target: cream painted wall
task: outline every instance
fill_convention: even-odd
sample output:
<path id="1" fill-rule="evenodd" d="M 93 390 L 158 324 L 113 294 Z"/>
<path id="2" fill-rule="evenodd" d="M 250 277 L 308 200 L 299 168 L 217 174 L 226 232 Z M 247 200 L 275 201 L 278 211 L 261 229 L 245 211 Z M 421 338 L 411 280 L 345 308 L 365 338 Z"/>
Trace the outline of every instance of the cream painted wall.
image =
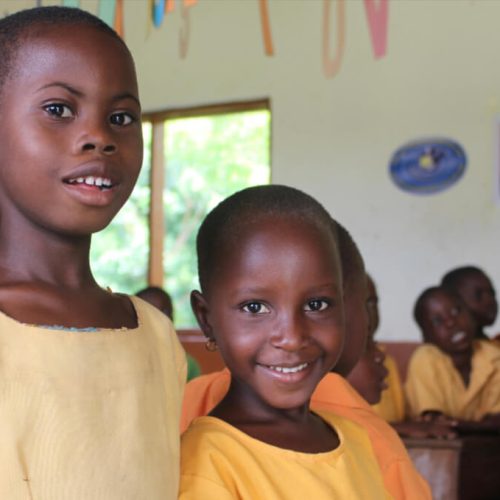
<path id="1" fill-rule="evenodd" d="M 269 0 L 269 11 L 275 54 L 272 58 L 264 53 L 258 0 L 201 0 L 189 9 L 189 38 L 187 58 L 180 57 L 179 36 L 185 26 L 179 0 L 158 29 L 152 28 L 147 0 L 125 0 L 125 38 L 136 59 L 144 110 L 148 111 L 210 103 L 270 97 L 273 115 L 272 182 L 294 185 L 317 197 L 352 232 L 377 283 L 381 301 L 382 322 L 379 337 L 388 340 L 415 340 L 420 337 L 411 315 L 414 299 L 426 287 L 436 283 L 448 268 L 466 263 L 476 263 L 485 269 L 500 288 L 500 268 L 497 264 L 500 247 L 500 209 L 494 202 L 494 122 L 500 111 L 500 28 L 500 0 L 390 0 L 386 57 L 374 60 L 363 1 L 345 0 L 345 48 L 340 70 L 334 78 L 325 78 L 322 67 L 322 0 Z M 414 196 L 396 189 L 388 175 L 388 162 L 394 150 L 409 140 L 436 135 L 450 137 L 462 143 L 470 161 L 464 179 L 448 190 L 432 196 Z M 12 11 L 36 2 L 0 0 L 0 12 Z M 331 53 L 335 50 L 336 1 L 331 13 Z M 99 2 L 81 0 L 81 6 L 95 13 Z M 500 322 L 491 331 L 500 331 Z"/>

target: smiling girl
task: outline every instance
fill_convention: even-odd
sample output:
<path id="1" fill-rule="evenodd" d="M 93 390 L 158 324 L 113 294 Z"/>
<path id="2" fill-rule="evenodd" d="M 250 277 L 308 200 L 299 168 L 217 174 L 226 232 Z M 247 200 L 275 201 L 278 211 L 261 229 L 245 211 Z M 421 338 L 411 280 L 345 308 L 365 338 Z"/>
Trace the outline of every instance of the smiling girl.
<path id="1" fill-rule="evenodd" d="M 317 385 L 338 361 L 344 342 L 343 288 L 336 231 L 332 230 L 330 216 L 318 202 L 301 191 L 284 186 L 259 186 L 238 192 L 221 203 L 207 216 L 198 233 L 197 246 L 201 291 L 192 293 L 193 310 L 206 337 L 217 345 L 231 374 L 231 382 L 227 394 L 209 414 L 195 420 L 182 438 L 181 463 L 181 498 L 205 499 L 310 498 L 320 499 L 343 498 L 389 498 L 366 431 L 354 422 L 325 411 L 310 411 L 310 398 Z"/>

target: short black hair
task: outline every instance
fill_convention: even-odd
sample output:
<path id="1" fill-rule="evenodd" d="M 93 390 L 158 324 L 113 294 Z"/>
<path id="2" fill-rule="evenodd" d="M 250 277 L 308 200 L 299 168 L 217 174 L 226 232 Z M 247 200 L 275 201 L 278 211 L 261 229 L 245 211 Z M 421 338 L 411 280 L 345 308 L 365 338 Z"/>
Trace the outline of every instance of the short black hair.
<path id="1" fill-rule="evenodd" d="M 144 288 L 136 292 L 135 295 L 139 297 L 143 297 L 143 296 L 151 294 L 155 294 L 162 295 L 162 296 L 170 298 L 170 295 L 162 288 L 158 286 L 154 286 L 152 285 Z"/>
<path id="2" fill-rule="evenodd" d="M 441 282 L 442 286 L 452 290 L 457 290 L 470 276 L 481 274 L 486 276 L 486 273 L 481 269 L 475 266 L 469 265 L 455 268 L 447 272 L 442 278 Z"/>
<path id="3" fill-rule="evenodd" d="M 170 295 L 167 291 L 160 287 L 151 285 L 144 288 L 136 292 L 134 295 L 148 302 L 154 297 L 161 297 L 166 301 L 167 305 L 166 310 L 162 311 L 174 322 L 174 314 L 173 303 L 172 299 Z"/>
<path id="4" fill-rule="evenodd" d="M 55 6 L 47 6 L 43 7 L 36 7 L 19 11 L 0 19 L 0 94 L 5 83 L 8 79 L 15 65 L 16 55 L 23 41 L 29 38 L 34 28 L 44 26 L 69 25 L 84 25 L 98 29 L 121 42 L 130 55 L 130 52 L 123 40 L 109 25 L 91 13 L 78 8 Z"/>
<path id="5" fill-rule="evenodd" d="M 351 235 L 346 228 L 336 221 L 333 221 L 336 227 L 338 236 L 339 252 L 342 270 L 343 287 L 346 288 L 354 277 L 361 273 L 365 275 L 365 267 L 363 258 L 359 249 Z"/>
<path id="6" fill-rule="evenodd" d="M 445 288 L 441 286 L 433 286 L 425 289 L 418 297 L 415 303 L 413 311 L 413 315 L 416 322 L 419 327 L 420 328 L 425 340 L 425 335 L 423 321 L 423 317 L 425 310 L 426 305 L 429 299 L 434 295 Z"/>
<path id="7" fill-rule="evenodd" d="M 332 220 L 327 210 L 313 197 L 298 189 L 283 185 L 259 185 L 240 190 L 222 201 L 206 216 L 201 225 L 197 234 L 196 245 L 198 261 L 198 273 L 201 290 L 205 292 L 208 288 L 208 284 L 219 255 L 221 246 L 230 241 L 237 241 L 241 230 L 246 224 L 260 219 L 263 215 L 270 216 L 287 216 L 324 228 L 333 234 L 334 242 L 338 244 L 336 228 L 332 228 Z"/>

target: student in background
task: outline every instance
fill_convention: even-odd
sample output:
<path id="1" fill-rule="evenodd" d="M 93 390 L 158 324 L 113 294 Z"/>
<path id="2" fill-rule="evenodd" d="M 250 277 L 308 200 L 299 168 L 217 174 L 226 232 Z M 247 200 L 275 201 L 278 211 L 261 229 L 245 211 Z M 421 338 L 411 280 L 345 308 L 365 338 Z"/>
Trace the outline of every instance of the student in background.
<path id="1" fill-rule="evenodd" d="M 383 392 L 388 388 L 386 383 L 388 372 L 384 365 L 385 354 L 379 348 L 375 342 L 370 337 L 367 341 L 365 349 L 361 357 L 353 368 L 345 377 L 349 382 L 363 398 L 368 403 L 375 406 L 380 403 Z"/>
<path id="2" fill-rule="evenodd" d="M 496 319 L 498 310 L 498 306 L 496 298 L 496 293 L 491 281 L 484 271 L 474 266 L 463 266 L 451 270 L 444 275 L 441 282 L 442 286 L 446 287 L 458 294 L 470 311 L 476 323 L 475 338 L 481 340 L 490 340 L 484 329 L 494 323 Z"/>
<path id="3" fill-rule="evenodd" d="M 163 288 L 154 286 L 149 286 L 136 293 L 137 296 L 149 303 L 161 311 L 174 323 L 174 312 L 173 303 L 171 297 Z M 199 365 L 195 358 L 186 352 L 187 370 L 187 381 L 189 381 L 201 374 L 201 370 Z"/>
<path id="4" fill-rule="evenodd" d="M 0 291 L 0 499 L 170 499 L 177 498 L 179 446 L 178 432 L 180 407 L 185 377 L 184 354 L 168 319 L 142 300 L 99 287 L 88 264 L 91 235 L 107 226 L 130 195 L 140 170 L 143 150 L 139 96 L 133 59 L 124 42 L 107 24 L 83 10 L 53 6 L 20 11 L 0 20 Z"/>
<path id="5" fill-rule="evenodd" d="M 472 316 L 460 297 L 445 287 L 439 286 L 426 289 L 417 299 L 414 310 L 414 317 L 421 330 L 425 344 L 417 348 L 410 361 L 406 386 L 406 393 L 412 417 L 426 416 L 432 418 L 441 416 L 462 421 L 458 426 L 481 429 L 500 429 L 500 350 L 489 342 L 475 341 L 476 326 Z M 467 421 L 476 422 L 468 425 Z"/>
<path id="6" fill-rule="evenodd" d="M 374 410 L 383 418 L 387 421 L 392 423 L 401 422 L 405 419 L 405 405 L 403 389 L 399 372 L 396 362 L 393 357 L 384 351 L 385 357 L 383 364 L 387 372 L 387 376 L 385 380 L 386 386 L 382 393 L 380 401 L 374 405 Z M 374 337 L 379 325 L 379 319 L 378 296 L 376 287 L 374 282 L 370 275 L 368 275 L 368 311 L 370 320 L 369 323 L 369 337 L 374 343 Z"/>
<path id="7" fill-rule="evenodd" d="M 362 426 L 368 434 L 377 461 L 383 472 L 383 480 L 386 488 L 393 497 L 399 499 L 414 499 L 431 498 L 427 485 L 415 470 L 402 443 L 392 428 L 372 411 L 370 407 L 342 377 L 335 373 L 330 372 L 322 379 L 311 398 L 311 408 L 329 411 L 346 418 Z M 340 253 L 342 264 L 342 276 L 344 289 L 347 337 L 341 363 L 344 369 L 349 370 L 357 363 L 365 348 L 367 335 L 366 296 L 366 280 L 363 261 L 352 239 L 345 229 L 339 226 L 338 231 Z M 230 372 L 226 369 L 219 372 L 202 376 L 187 384 L 183 407 L 182 426 L 184 430 L 194 418 L 209 413 L 223 398 L 227 393 L 231 379 Z M 378 398 L 382 387 L 379 385 Z"/>

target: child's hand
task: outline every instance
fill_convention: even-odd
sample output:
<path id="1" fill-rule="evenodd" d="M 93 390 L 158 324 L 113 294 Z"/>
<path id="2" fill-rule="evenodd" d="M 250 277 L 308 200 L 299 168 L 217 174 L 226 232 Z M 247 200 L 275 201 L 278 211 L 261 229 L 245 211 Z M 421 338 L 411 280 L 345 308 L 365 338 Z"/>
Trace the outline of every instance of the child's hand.
<path id="1" fill-rule="evenodd" d="M 442 415 L 434 420 L 425 420 L 421 418 L 417 420 L 393 424 L 393 426 L 398 433 L 403 437 L 418 438 L 453 439 L 457 436 L 457 432 L 454 426 L 456 425 L 456 421 L 446 416 Z"/>
<path id="2" fill-rule="evenodd" d="M 481 421 L 489 423 L 493 425 L 497 425 L 500 429 L 500 413 L 493 413 L 485 415 Z"/>
<path id="3" fill-rule="evenodd" d="M 417 422 L 436 423 L 453 425 L 456 424 L 457 420 L 442 413 L 443 412 L 433 410 L 429 410 L 422 413 L 416 420 Z"/>

